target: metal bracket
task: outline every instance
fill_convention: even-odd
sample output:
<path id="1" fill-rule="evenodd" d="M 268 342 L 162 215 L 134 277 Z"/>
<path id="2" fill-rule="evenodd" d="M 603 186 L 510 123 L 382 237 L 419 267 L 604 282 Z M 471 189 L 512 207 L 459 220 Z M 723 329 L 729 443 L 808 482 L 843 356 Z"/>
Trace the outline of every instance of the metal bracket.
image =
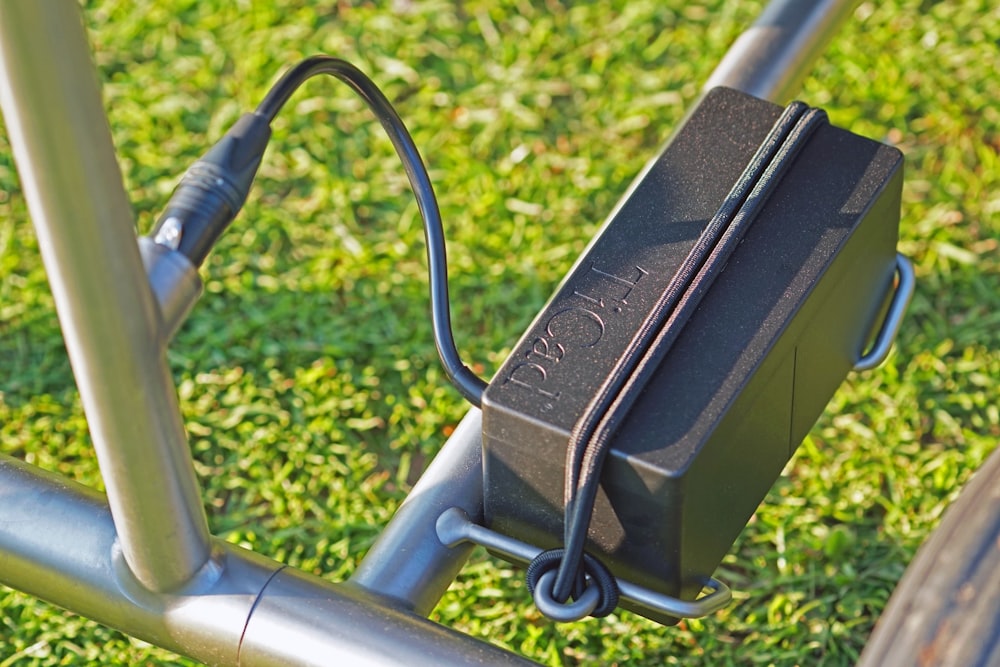
<path id="1" fill-rule="evenodd" d="M 138 239 L 141 258 L 160 312 L 163 336 L 165 341 L 169 341 L 179 328 L 202 292 L 203 286 L 196 267 L 182 254 L 171 245 L 180 235 L 179 227 L 174 226 L 164 227 L 174 234 L 160 232 L 155 240 L 145 236 Z"/>
<path id="2" fill-rule="evenodd" d="M 870 370 L 880 365 L 887 357 L 898 332 L 904 316 L 915 289 L 915 277 L 911 262 L 903 255 L 897 252 L 896 259 L 896 279 L 895 292 L 871 348 L 858 359 L 853 368 L 856 371 Z"/>
<path id="3" fill-rule="evenodd" d="M 454 507 L 442 513 L 436 523 L 436 533 L 445 546 L 452 547 L 464 542 L 480 545 L 510 560 L 529 562 L 541 553 L 542 549 L 498 533 L 473 522 L 465 511 Z M 712 592 L 694 601 L 686 601 L 653 591 L 618 577 L 617 581 L 622 598 L 639 607 L 658 613 L 680 618 L 695 618 L 712 614 L 727 605 L 732 599 L 732 593 L 727 585 L 711 577 L 704 583 Z"/>

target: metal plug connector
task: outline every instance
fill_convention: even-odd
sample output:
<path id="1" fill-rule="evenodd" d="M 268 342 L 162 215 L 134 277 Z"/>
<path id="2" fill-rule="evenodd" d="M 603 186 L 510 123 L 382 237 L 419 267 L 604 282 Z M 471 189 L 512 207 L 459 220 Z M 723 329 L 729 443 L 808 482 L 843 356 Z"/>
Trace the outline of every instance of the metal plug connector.
<path id="1" fill-rule="evenodd" d="M 196 267 L 201 265 L 211 248 L 242 207 L 255 176 L 271 133 L 268 120 L 261 115 L 250 113 L 242 116 L 220 141 L 216 144 L 185 173 L 154 228 L 152 236 L 158 244 L 181 253 Z"/>
<path id="2" fill-rule="evenodd" d="M 197 270 L 219 237 L 241 209 L 255 176 L 271 133 L 267 119 L 259 114 L 244 114 L 214 146 L 185 173 L 150 235 L 139 239 L 140 253 L 160 310 L 165 341 L 170 339 L 188 314 L 203 289 Z"/>

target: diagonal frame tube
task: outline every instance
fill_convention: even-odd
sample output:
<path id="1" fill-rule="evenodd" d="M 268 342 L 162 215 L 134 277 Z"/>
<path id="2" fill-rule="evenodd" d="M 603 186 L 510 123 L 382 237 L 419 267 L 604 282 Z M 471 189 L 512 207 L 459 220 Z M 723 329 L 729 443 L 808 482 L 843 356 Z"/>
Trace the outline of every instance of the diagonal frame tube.
<path id="1" fill-rule="evenodd" d="M 849 17 L 861 0 L 771 0 L 754 23 L 739 36 L 704 85 L 704 91 L 720 86 L 729 87 L 784 106 L 796 95 L 803 80 L 825 47 Z"/>
<path id="2" fill-rule="evenodd" d="M 113 147 L 78 3 L 61 0 L 0 0 L 0 103 L 51 286 L 67 348 L 94 443 L 122 551 L 136 578 L 150 590 L 165 591 L 181 586 L 197 574 L 209 559 L 209 534 L 174 387 L 166 362 L 163 329 L 139 254 L 132 214 Z"/>
<path id="3" fill-rule="evenodd" d="M 477 523 L 483 518 L 483 494 L 481 438 L 481 412 L 473 408 L 424 474 L 366 556 L 352 578 L 352 583 L 426 614 L 432 609 L 469 556 L 469 546 L 461 543 L 447 549 L 436 536 L 436 520 L 453 505 L 461 508 Z M 722 84 L 776 102 L 783 102 L 793 94 L 824 46 L 846 20 L 859 0 L 772 0 L 756 22 L 736 42 L 705 85 L 705 90 Z"/>

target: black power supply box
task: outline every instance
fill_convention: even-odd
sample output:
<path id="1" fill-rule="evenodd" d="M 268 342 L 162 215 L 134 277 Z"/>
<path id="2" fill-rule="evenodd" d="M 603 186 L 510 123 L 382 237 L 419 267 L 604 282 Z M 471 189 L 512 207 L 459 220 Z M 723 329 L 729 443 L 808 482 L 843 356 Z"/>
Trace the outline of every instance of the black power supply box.
<path id="1" fill-rule="evenodd" d="M 661 593 L 694 600 L 859 356 L 885 306 L 893 282 L 902 180 L 902 154 L 896 149 L 824 123 L 810 135 L 760 208 L 727 262 L 648 379 L 609 444 L 585 546 L 618 576 Z M 647 166 L 489 384 L 483 399 L 483 426 L 486 520 L 492 529 L 545 549 L 562 545 L 566 454 L 571 432 L 648 315 L 782 114 L 781 107 L 723 87 L 708 93 L 656 159 Z"/>

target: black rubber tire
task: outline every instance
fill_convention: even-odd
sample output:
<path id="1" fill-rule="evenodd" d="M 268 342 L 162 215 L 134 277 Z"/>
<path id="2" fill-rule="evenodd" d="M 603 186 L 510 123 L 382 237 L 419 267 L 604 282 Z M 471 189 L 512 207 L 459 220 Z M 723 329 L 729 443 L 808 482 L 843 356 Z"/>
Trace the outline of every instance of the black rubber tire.
<path id="1" fill-rule="evenodd" d="M 894 592 L 861 657 L 858 667 L 937 666 L 961 667 L 1000 666 L 1000 452 L 999 448 L 973 477 L 944 516 L 940 525 L 921 548 Z"/>

